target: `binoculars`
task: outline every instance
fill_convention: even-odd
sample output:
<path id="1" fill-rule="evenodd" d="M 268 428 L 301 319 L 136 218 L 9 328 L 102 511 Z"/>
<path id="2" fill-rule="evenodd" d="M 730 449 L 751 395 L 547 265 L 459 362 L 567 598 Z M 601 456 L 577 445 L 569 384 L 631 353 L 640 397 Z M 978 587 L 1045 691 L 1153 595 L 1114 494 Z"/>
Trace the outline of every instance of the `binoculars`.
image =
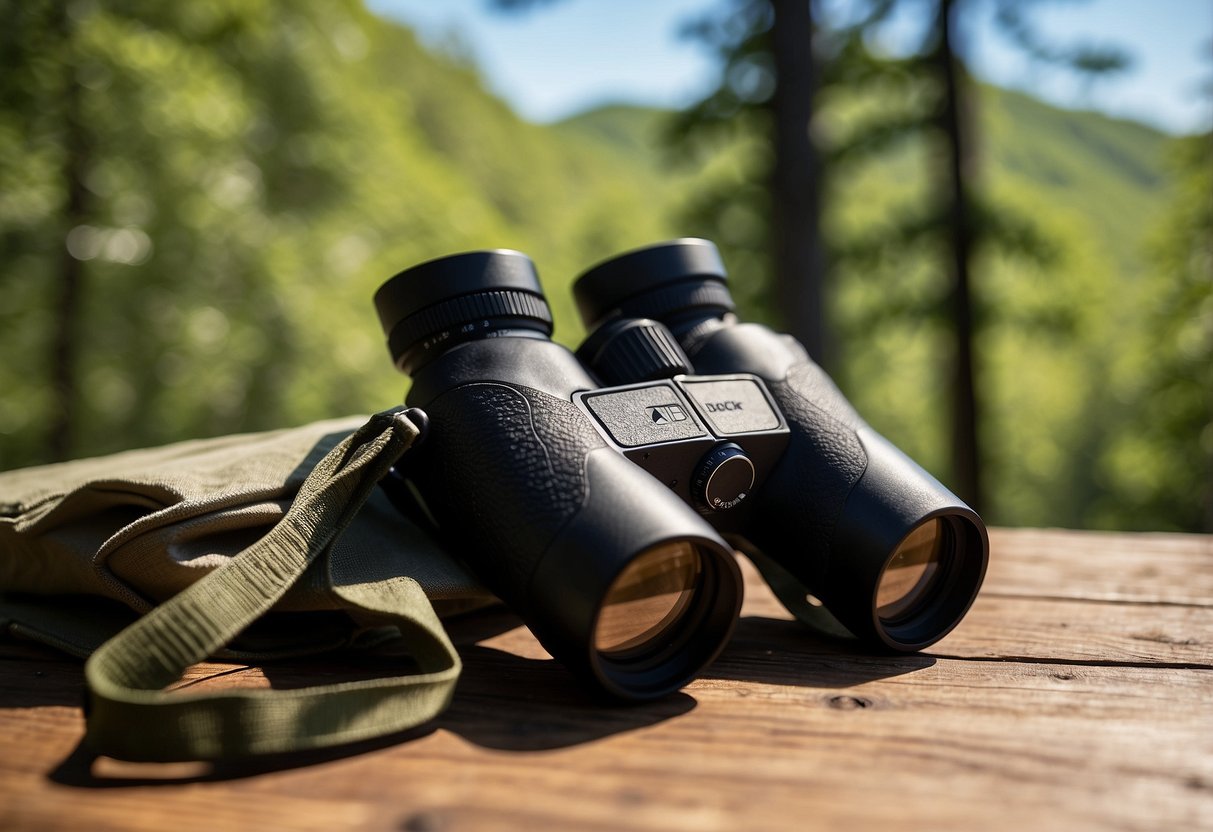
<path id="1" fill-rule="evenodd" d="M 398 273 L 377 290 L 375 303 L 394 362 L 414 380 L 405 402 L 428 413 L 431 430 L 402 475 L 447 543 L 487 587 L 522 618 L 549 653 L 592 687 L 627 701 L 653 699 L 685 685 L 715 658 L 728 640 L 740 610 L 743 589 L 734 549 L 750 557 L 782 603 L 799 619 L 824 632 L 850 635 L 870 645 L 901 651 L 920 650 L 946 635 L 964 616 L 980 588 L 988 558 L 988 533 L 975 512 L 867 425 L 797 341 L 760 325 L 738 321 L 718 250 L 706 240 L 681 239 L 625 253 L 591 268 L 574 282 L 574 299 L 590 333 L 576 354 L 550 340 L 553 321 L 531 260 L 515 250 L 476 251 L 432 260 Z"/>

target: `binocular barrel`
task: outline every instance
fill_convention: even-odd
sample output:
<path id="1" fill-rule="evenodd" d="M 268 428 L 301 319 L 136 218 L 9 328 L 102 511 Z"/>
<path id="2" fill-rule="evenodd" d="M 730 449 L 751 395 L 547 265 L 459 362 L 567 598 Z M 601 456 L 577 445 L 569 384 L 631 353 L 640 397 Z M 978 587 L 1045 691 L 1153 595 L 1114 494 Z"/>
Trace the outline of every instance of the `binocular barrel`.
<path id="1" fill-rule="evenodd" d="M 594 388 L 595 383 L 568 350 L 550 340 L 551 317 L 531 261 L 520 252 L 496 250 L 453 255 L 419 265 L 391 277 L 376 293 L 375 302 L 395 365 L 414 379 L 406 403 L 425 409 L 430 418 L 430 433 L 405 472 L 445 539 L 483 582 L 522 618 L 549 652 L 591 686 L 623 699 L 648 700 L 682 687 L 714 659 L 728 639 L 740 609 L 743 583 L 731 549 L 711 526 L 644 471 L 612 451 L 572 400 L 574 393 Z"/>
<path id="2" fill-rule="evenodd" d="M 989 557 L 986 527 L 974 511 L 864 422 L 832 381 L 795 340 L 760 325 L 737 322 L 719 251 L 707 240 L 681 239 L 629 252 L 591 268 L 574 283 L 575 300 L 588 328 L 618 327 L 621 320 L 649 317 L 667 326 L 698 376 L 745 373 L 761 378 L 789 425 L 789 443 L 760 490 L 749 499 L 752 509 L 734 543 L 752 557 L 783 603 L 803 620 L 832 630 L 840 622 L 851 634 L 874 644 L 905 651 L 921 649 L 940 639 L 960 621 L 979 591 Z"/>

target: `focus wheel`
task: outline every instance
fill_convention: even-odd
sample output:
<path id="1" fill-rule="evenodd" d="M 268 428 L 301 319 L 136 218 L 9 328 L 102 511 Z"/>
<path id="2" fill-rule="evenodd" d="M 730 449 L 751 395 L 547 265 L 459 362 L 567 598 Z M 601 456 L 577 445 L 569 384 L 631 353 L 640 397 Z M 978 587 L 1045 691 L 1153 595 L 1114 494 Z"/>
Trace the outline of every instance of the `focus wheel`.
<path id="1" fill-rule="evenodd" d="M 717 446 L 702 459 L 691 482 L 693 495 L 701 507 L 714 511 L 726 511 L 736 507 L 749 495 L 755 481 L 755 470 L 752 462 L 738 445 L 730 443 Z"/>

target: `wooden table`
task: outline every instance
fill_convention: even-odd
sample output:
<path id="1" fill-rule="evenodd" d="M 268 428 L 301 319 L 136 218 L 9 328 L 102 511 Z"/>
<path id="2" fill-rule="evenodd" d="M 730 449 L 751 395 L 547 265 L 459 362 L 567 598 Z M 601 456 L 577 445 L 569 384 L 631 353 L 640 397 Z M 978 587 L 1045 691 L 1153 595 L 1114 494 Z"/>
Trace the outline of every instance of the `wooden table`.
<path id="1" fill-rule="evenodd" d="M 377 829 L 409 832 L 512 829 L 758 830 L 763 829 L 1213 829 L 1213 537 L 996 529 L 985 590 L 960 628 L 926 653 L 908 656 L 856 655 L 813 636 L 789 618 L 750 569 L 744 613 L 734 640 L 716 664 L 682 693 L 640 707 L 610 708 L 591 703 L 508 615 L 488 616 L 455 632 L 467 665 L 453 706 L 428 730 L 336 753 L 296 755 L 245 768 L 137 767 L 92 759 L 77 747 L 82 733 L 80 666 L 46 651 L 10 641 L 0 643 L 0 829 L 162 830 L 173 829 Z M 190 675 L 204 684 L 256 683 L 259 670 L 205 664 Z"/>

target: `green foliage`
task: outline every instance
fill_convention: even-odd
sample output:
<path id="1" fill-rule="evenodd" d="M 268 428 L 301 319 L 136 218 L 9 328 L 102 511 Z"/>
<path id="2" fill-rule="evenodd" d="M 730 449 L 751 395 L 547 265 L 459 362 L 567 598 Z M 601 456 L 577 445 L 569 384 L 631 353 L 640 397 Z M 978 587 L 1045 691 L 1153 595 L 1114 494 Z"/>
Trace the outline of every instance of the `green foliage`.
<path id="1" fill-rule="evenodd" d="M 1157 287 L 1165 275 L 1148 269 L 1142 246 L 1168 196 L 1164 165 L 1165 136 L 1137 125 L 1090 114 L 1065 113 L 1014 93 L 981 86 L 973 125 L 981 147 L 977 209 L 989 211 L 985 240 L 974 265 L 975 311 L 980 328 L 976 355 L 985 416 L 983 439 L 991 522 L 1030 525 L 1141 527 L 1141 521 L 1097 511 L 1100 500 L 1119 504 L 1124 494 L 1112 492 L 1097 460 L 1131 409 L 1107 383 L 1118 356 L 1148 354 L 1150 344 L 1138 299 L 1145 286 Z M 930 145 L 909 139 L 887 149 L 883 154 L 846 168 L 827 227 L 828 239 L 841 251 L 852 251 L 834 274 L 834 310 L 842 334 L 840 383 L 874 425 L 939 476 L 947 471 L 946 395 L 934 370 L 947 355 L 946 323 L 939 318 L 946 287 L 939 249 L 930 234 Z M 1133 378 L 1142 379 L 1151 369 L 1138 365 Z M 998 214 L 980 206 L 997 202 Z"/>
<path id="2" fill-rule="evenodd" d="M 1174 266 L 1162 266 L 1145 245 L 1161 226 L 1176 235 L 1183 224 L 1164 214 L 1175 180 L 1164 162 L 1171 142 L 1161 133 L 1131 122 L 1055 109 L 1023 95 L 983 86 L 978 91 L 974 130 L 981 141 L 979 195 L 1003 209 L 990 233 L 1015 245 L 984 248 L 977 261 L 977 288 L 984 333 L 978 347 L 985 399 L 993 519 L 1001 523 L 1119 528 L 1202 528 L 1188 508 L 1182 516 L 1173 493 L 1192 487 L 1198 460 L 1189 453 L 1200 428 L 1179 429 L 1149 413 L 1156 398 L 1145 391 L 1166 375 L 1155 358 L 1159 345 L 1176 343 L 1145 312 L 1174 294 Z M 940 308 L 946 285 L 935 243 L 915 230 L 929 225 L 930 145 L 919 139 L 893 142 L 868 159 L 852 157 L 831 184 L 825 234 L 835 250 L 849 254 L 836 269 L 830 303 L 840 332 L 840 383 L 871 423 L 938 475 L 947 469 L 946 393 L 934 369 L 948 348 Z M 751 166 L 761 164 L 763 149 L 753 137 L 744 135 L 722 143 L 704 158 L 688 205 L 700 205 L 699 217 L 719 217 L 706 231 L 720 242 L 745 316 L 771 320 L 763 254 L 748 247 L 762 221 Z M 842 137 L 882 104 L 835 95 L 823 129 Z M 1180 180 L 1194 211 L 1209 190 L 1190 169 Z M 660 112 L 628 118 L 650 135 Z M 1189 341 L 1194 320 L 1175 297 L 1175 320 L 1186 320 Z M 1160 454 L 1152 444 L 1170 435 L 1173 454 Z M 643 143 L 637 135 L 620 135 L 620 150 Z M 1145 494 L 1158 495 L 1146 506 L 1129 510 Z M 573 121 L 593 123 L 602 116 L 594 112 Z M 705 233 L 705 229 L 684 226 L 680 233 Z M 1153 440 L 1139 440 L 1146 423 Z"/>
<path id="3" fill-rule="evenodd" d="M 1110 369 L 1114 392 L 1130 417 L 1110 433 L 1109 440 L 1099 451 L 1097 473 L 1105 490 L 1096 498 L 1091 521 L 1103 525 L 1213 531 L 1213 197 L 1213 133 L 1181 139 L 1172 149 L 1172 166 L 1180 181 L 1169 210 L 1150 241 L 1150 260 L 1162 280 L 1151 280 L 1133 295 L 1141 311 L 1142 335 L 1148 350 L 1119 354 Z"/>
<path id="4" fill-rule="evenodd" d="M 552 286 L 559 338 L 570 344 L 581 336 L 570 297 L 559 288 L 590 260 L 672 234 L 662 209 L 670 197 L 649 174 L 595 146 L 523 122 L 484 90 L 473 70 L 425 52 L 408 31 L 367 13 L 359 2 L 201 2 L 14 3 L 2 6 L 6 22 L 0 109 L 0 348 L 0 465 L 10 467 L 47 461 L 46 427 L 57 404 L 49 385 L 65 247 L 84 265 L 82 314 L 70 333 L 79 384 L 72 404 L 73 451 L 81 456 L 175 439 L 292 424 L 393 404 L 405 382 L 392 371 L 370 300 L 376 286 L 400 268 L 454 251 L 499 246 L 527 250 Z M 64 226 L 64 206 L 74 168 L 78 166 L 86 198 L 83 216 Z M 65 138 L 70 123 L 79 125 L 83 146 L 72 149 Z M 67 113 L 63 103 L 74 86 L 80 113 Z"/>
<path id="5" fill-rule="evenodd" d="M 573 345 L 582 336 L 567 284 L 586 265 L 626 248 L 689 233 L 715 238 L 722 246 L 744 315 L 773 321 L 763 243 L 767 215 L 758 181 L 769 163 L 759 113 L 726 120 L 693 162 L 673 165 L 662 140 L 677 123 L 672 113 L 613 107 L 546 128 L 523 122 L 489 94 L 468 65 L 428 53 L 402 28 L 368 14 L 358 2 L 51 3 L 4 0 L 0 50 L 0 381 L 0 467 L 46 461 L 46 427 L 57 404 L 49 381 L 65 249 L 83 259 L 85 306 L 73 338 L 79 375 L 73 450 L 80 456 L 179 439 L 292 424 L 391 405 L 406 382 L 391 369 L 369 298 L 379 283 L 404 266 L 459 250 L 500 246 L 526 250 L 537 261 L 556 313 L 558 339 Z M 1140 125 L 1051 108 L 1020 95 L 983 87 L 977 94 L 981 205 L 999 205 L 995 237 L 1015 244 L 981 249 L 977 275 L 993 520 L 1006 523 L 1197 529 L 1208 526 L 1213 368 L 1208 141 L 1189 140 L 1188 163 L 1171 173 L 1163 164 L 1167 138 Z M 829 305 L 840 332 L 841 384 L 874 426 L 935 472 L 945 469 L 945 392 L 934 370 L 949 347 L 939 309 L 946 288 L 937 245 L 920 231 L 934 221 L 927 171 L 934 162 L 930 143 L 892 134 L 844 160 L 830 187 L 825 233 L 836 251 L 853 253 L 834 274 Z M 894 76 L 861 96 L 840 86 L 826 98 L 823 141 L 836 148 L 875 118 L 909 113 L 923 93 Z M 83 163 L 84 219 L 64 225 L 72 157 Z M 67 88 L 76 84 L 84 146 L 70 147 Z"/>
<path id="6" fill-rule="evenodd" d="M 1129 407 L 1098 380 L 1115 369 L 1110 355 L 1140 346 L 1124 335 L 1139 332 L 1142 233 L 1166 186 L 1159 165 L 1161 137 L 1147 129 L 1095 117 L 1065 119 L 1024 97 L 985 88 L 975 95 L 977 130 L 957 129 L 947 102 L 947 26 L 960 2 L 928 4 L 938 16 L 915 53 L 894 60 L 873 53 L 869 37 L 899 6 L 894 0 L 870 0 L 848 9 L 852 20 L 814 30 L 812 49 L 818 67 L 811 134 L 827 171 L 821 236 L 831 270 L 825 281 L 839 358 L 830 369 L 872 423 L 946 481 L 949 466 L 969 491 L 977 488 L 962 474 L 978 449 L 953 447 L 948 399 L 965 402 L 966 378 L 956 378 L 954 391 L 941 383 L 955 363 L 962 316 L 955 313 L 957 248 L 964 250 L 970 275 L 979 441 L 987 498 L 982 509 L 993 522 L 1078 525 L 1119 521 L 1092 516 L 1108 482 L 1095 463 Z M 772 307 L 770 221 L 769 96 L 748 94 L 757 86 L 736 83 L 774 51 L 766 0 L 732 0 L 733 13 L 702 21 L 694 32 L 722 56 L 723 78 L 717 90 L 679 118 L 680 145 L 693 151 L 709 141 L 709 165 L 725 175 L 707 178 L 690 205 L 689 221 L 720 241 L 727 261 L 746 270 L 742 301 L 750 317 L 779 319 Z M 1129 60 L 1117 49 L 1051 45 L 1033 30 L 1020 5 L 1000 0 L 992 8 L 1004 34 L 1033 57 L 1095 75 L 1121 70 Z M 958 199 L 948 167 L 961 167 Z M 805 274 L 806 286 L 822 276 Z"/>

